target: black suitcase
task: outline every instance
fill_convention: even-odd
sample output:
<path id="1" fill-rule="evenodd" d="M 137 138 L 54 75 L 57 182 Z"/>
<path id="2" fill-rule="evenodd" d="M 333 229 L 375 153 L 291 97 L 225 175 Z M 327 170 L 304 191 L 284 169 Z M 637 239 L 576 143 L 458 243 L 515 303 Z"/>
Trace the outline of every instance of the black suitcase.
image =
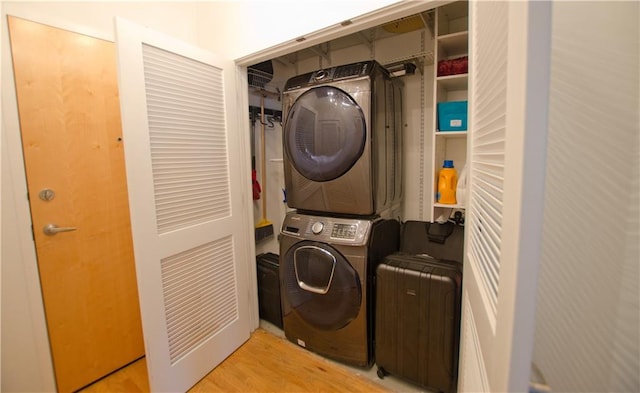
<path id="1" fill-rule="evenodd" d="M 425 254 L 437 259 L 443 259 L 463 262 L 464 233 L 464 226 L 458 225 L 451 222 L 441 223 L 432 223 L 421 221 L 410 221 L 403 222 L 401 230 L 401 241 L 399 251 L 408 254 Z"/>
<path id="2" fill-rule="evenodd" d="M 431 390 L 446 392 L 456 391 L 458 360 L 462 275 L 461 264 L 455 261 L 439 260 L 430 257 L 397 253 L 389 256 L 377 268 L 376 279 L 375 361 L 378 367 L 378 375 L 381 379 L 388 373 L 413 382 Z"/>
<path id="3" fill-rule="evenodd" d="M 277 326 L 281 329 L 283 328 L 283 321 L 281 303 L 279 279 L 279 255 L 272 253 L 265 253 L 257 256 L 257 276 L 258 286 L 259 308 L 259 317 Z"/>

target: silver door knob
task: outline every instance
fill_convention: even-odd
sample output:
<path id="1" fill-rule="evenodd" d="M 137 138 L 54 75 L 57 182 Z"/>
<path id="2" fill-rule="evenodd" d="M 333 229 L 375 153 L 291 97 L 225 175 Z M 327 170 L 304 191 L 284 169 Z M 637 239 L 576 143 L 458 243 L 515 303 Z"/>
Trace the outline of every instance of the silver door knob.
<path id="1" fill-rule="evenodd" d="M 43 229 L 44 234 L 49 235 L 47 236 L 52 236 L 60 232 L 67 232 L 74 231 L 78 228 L 72 227 L 59 227 L 55 224 L 47 224 Z"/>

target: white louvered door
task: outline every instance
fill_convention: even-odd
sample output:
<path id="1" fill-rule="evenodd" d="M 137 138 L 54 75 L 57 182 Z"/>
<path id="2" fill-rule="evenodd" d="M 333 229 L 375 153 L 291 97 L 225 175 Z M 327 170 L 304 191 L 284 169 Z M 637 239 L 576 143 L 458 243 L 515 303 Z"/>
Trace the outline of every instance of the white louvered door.
<path id="1" fill-rule="evenodd" d="M 120 95 L 134 247 L 147 361 L 151 391 L 185 392 L 249 338 L 250 329 L 246 269 L 249 253 L 246 246 L 250 241 L 242 194 L 243 166 L 241 141 L 237 132 L 230 132 L 229 124 L 234 112 L 235 65 L 230 61 L 223 61 L 212 54 L 120 19 L 116 19 Z"/>
<path id="2" fill-rule="evenodd" d="M 470 132 L 468 145 L 469 189 L 466 229 L 459 385 L 460 392 L 523 391 L 528 389 L 532 355 L 535 312 L 536 281 L 540 255 L 548 98 L 550 43 L 550 5 L 546 2 L 474 2 L 470 3 L 470 75 L 469 104 Z"/>

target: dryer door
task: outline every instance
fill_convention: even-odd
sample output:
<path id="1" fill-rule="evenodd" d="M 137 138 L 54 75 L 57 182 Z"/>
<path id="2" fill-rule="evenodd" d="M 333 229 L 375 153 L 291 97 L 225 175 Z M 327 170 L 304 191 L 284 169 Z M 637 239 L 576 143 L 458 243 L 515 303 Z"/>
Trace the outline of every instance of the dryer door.
<path id="1" fill-rule="evenodd" d="M 290 248 L 285 254 L 281 265 L 285 303 L 306 322 L 315 327 L 324 330 L 336 330 L 342 328 L 355 319 L 359 312 L 362 300 L 362 288 L 359 275 L 343 255 L 328 244 L 310 241 L 301 241 Z"/>
<path id="2" fill-rule="evenodd" d="M 318 182 L 333 180 L 343 175 L 353 166 L 363 153 L 366 139 L 366 126 L 364 113 L 352 97 L 342 90 L 331 86 L 322 86 L 310 89 L 300 95 L 293 105 L 287 116 L 283 133 L 283 137 L 285 153 L 293 166 L 301 175 L 310 180 Z"/>

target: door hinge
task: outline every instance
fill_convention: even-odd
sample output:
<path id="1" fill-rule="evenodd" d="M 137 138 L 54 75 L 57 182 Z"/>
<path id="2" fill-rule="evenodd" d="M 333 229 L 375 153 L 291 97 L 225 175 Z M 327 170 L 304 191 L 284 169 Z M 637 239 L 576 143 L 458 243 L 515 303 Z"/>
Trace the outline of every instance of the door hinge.
<path id="1" fill-rule="evenodd" d="M 540 383 L 530 382 L 529 387 L 529 393 L 550 393 L 552 392 L 551 388 L 547 385 L 543 383 Z"/>
<path id="2" fill-rule="evenodd" d="M 551 393 L 552 391 L 551 387 L 547 383 L 547 382 L 538 366 L 534 363 L 532 363 L 531 378 L 529 385 L 529 393 Z"/>
<path id="3" fill-rule="evenodd" d="M 32 223 L 31 228 L 32 238 L 34 242 L 35 240 L 35 234 L 33 224 Z"/>

